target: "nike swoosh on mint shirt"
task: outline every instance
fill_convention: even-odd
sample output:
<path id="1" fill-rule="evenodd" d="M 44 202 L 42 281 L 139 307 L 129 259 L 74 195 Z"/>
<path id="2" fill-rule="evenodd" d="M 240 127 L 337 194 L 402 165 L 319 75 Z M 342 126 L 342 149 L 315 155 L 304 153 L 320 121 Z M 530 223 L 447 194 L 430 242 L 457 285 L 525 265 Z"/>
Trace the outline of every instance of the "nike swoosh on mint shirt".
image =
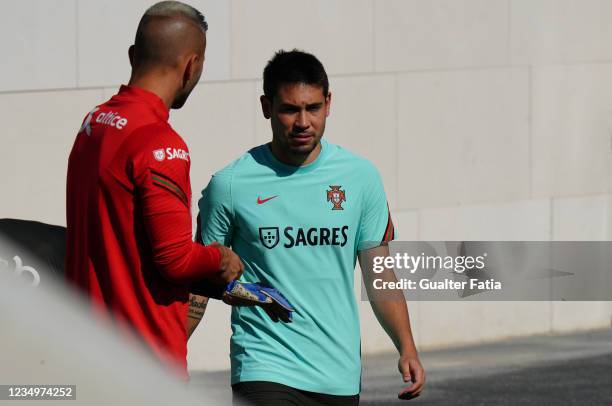
<path id="1" fill-rule="evenodd" d="M 257 202 L 257 204 L 261 204 L 265 203 L 270 200 L 275 198 L 279 196 L 277 195 L 278 196 L 274 196 L 264 199 L 260 199 L 262 198 L 258 197 Z"/>

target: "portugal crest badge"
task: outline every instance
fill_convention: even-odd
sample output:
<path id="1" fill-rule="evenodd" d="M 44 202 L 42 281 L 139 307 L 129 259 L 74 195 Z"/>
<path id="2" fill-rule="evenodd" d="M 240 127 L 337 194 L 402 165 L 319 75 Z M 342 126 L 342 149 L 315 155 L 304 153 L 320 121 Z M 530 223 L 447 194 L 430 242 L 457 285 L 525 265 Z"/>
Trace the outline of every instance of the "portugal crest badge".
<path id="1" fill-rule="evenodd" d="M 330 186 L 330 190 L 327 191 L 327 201 L 333 204 L 332 210 L 344 210 L 342 203 L 346 201 L 345 191 L 340 189 L 342 186 Z"/>
<path id="2" fill-rule="evenodd" d="M 259 227 L 259 235 L 261 243 L 267 248 L 270 249 L 274 248 L 278 243 L 280 239 L 279 236 L 279 227 Z"/>
<path id="3" fill-rule="evenodd" d="M 153 155 L 156 160 L 160 162 L 164 160 L 165 158 L 165 153 L 163 149 L 158 149 L 153 151 Z"/>

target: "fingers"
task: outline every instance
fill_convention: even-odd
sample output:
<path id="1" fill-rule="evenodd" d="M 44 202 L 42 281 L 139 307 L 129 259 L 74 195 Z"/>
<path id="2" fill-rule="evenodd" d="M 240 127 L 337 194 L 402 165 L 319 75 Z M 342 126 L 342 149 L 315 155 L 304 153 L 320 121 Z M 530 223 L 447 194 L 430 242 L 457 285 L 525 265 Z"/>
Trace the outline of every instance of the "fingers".
<path id="1" fill-rule="evenodd" d="M 402 372 L 402 377 L 404 382 L 411 382 L 412 380 L 410 373 L 410 372 L 409 368 L 407 368 L 403 371 L 399 371 Z"/>
<path id="2" fill-rule="evenodd" d="M 415 384 L 413 384 L 399 393 L 398 396 L 399 399 L 407 400 L 419 397 L 422 391 L 422 386 L 421 386 L 417 389 L 416 390 Z"/>
<path id="3" fill-rule="evenodd" d="M 269 306 L 272 310 L 280 319 L 286 323 L 292 322 L 292 311 L 294 311 L 293 307 L 283 295 L 275 289 L 271 288 L 263 288 L 261 292 L 270 299 L 272 300 L 272 304 Z"/>
<path id="4" fill-rule="evenodd" d="M 220 269 L 220 273 L 219 277 L 221 278 L 223 282 L 228 283 L 234 280 L 239 279 L 244 271 L 244 265 L 239 256 L 230 249 L 224 246 L 220 245 L 215 245 L 219 250 L 221 254 Z"/>
<path id="5" fill-rule="evenodd" d="M 263 303 L 252 300 L 238 298 L 229 294 L 225 293 L 222 298 L 225 303 L 232 306 L 243 306 L 247 307 L 258 306 L 262 308 L 271 319 L 275 322 L 284 321 L 282 322 L 288 323 L 292 322 L 291 314 L 283 308 L 274 304 Z"/>
<path id="6" fill-rule="evenodd" d="M 399 393 L 398 395 L 398 399 L 405 400 L 409 400 L 414 399 L 420 396 L 420 392 L 418 393 L 412 393 L 407 390 L 404 391 Z"/>
<path id="7" fill-rule="evenodd" d="M 239 256 L 232 251 L 232 253 L 234 256 L 234 258 L 236 269 L 235 279 L 239 279 L 242 275 L 244 271 L 245 268 L 243 263 Z"/>
<path id="8" fill-rule="evenodd" d="M 243 273 L 244 273 L 245 268 L 244 264 L 240 258 L 238 256 L 239 266 L 239 270 L 238 275 L 236 279 L 240 279 L 241 278 Z"/>
<path id="9" fill-rule="evenodd" d="M 425 381 L 425 372 L 418 359 L 411 359 L 406 362 L 400 361 L 400 371 L 405 382 L 412 381 L 412 384 L 398 394 L 398 398 L 404 400 L 414 399 L 420 395 L 423 389 Z"/>
<path id="10" fill-rule="evenodd" d="M 279 321 L 279 317 L 273 312 L 269 306 L 262 306 L 263 309 L 274 322 L 278 322 Z"/>
<path id="11" fill-rule="evenodd" d="M 286 323 L 290 323 L 292 322 L 291 313 L 289 313 L 285 311 L 279 314 L 281 314 L 281 320 Z"/>
<path id="12" fill-rule="evenodd" d="M 276 313 L 283 322 L 287 323 L 291 323 L 292 321 L 291 312 L 290 312 L 285 309 L 281 307 L 275 306 L 276 308 Z"/>
<path id="13" fill-rule="evenodd" d="M 403 390 L 398 394 L 398 398 L 403 400 L 407 400 L 416 398 L 417 397 L 421 394 L 423 387 L 422 383 L 418 385 L 415 381 L 413 384 Z"/>
<path id="14" fill-rule="evenodd" d="M 271 317 L 274 322 L 278 322 L 280 320 L 286 323 L 291 323 L 292 321 L 291 313 L 274 303 L 270 304 L 266 304 L 261 306 L 266 313 Z"/>
<path id="15" fill-rule="evenodd" d="M 402 356 L 398 362 L 398 369 L 401 375 L 404 382 L 411 382 L 412 380 L 411 374 L 410 371 L 410 360 L 407 358 L 403 358 Z"/>
<path id="16" fill-rule="evenodd" d="M 280 292 L 273 288 L 262 288 L 262 293 L 268 297 L 273 301 L 279 306 L 283 308 L 288 312 L 291 312 L 295 310 L 293 306 Z"/>
<path id="17" fill-rule="evenodd" d="M 425 380 L 425 372 L 419 362 L 414 368 L 411 368 L 412 374 L 414 378 L 413 380 L 415 387 L 416 385 L 419 391 L 424 386 Z"/>

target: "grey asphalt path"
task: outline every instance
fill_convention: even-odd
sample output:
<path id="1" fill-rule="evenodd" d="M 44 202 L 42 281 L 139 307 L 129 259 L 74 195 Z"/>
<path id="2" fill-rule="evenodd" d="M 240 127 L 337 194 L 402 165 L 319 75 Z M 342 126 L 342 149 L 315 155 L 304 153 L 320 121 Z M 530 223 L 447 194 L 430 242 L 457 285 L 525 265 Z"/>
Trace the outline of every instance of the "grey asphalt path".
<path id="1" fill-rule="evenodd" d="M 426 389 L 420 398 L 408 402 L 397 400 L 396 396 L 402 385 L 397 369 L 397 357 L 393 354 L 383 354 L 364 357 L 361 404 L 366 406 L 402 404 L 433 405 L 612 405 L 612 329 L 565 335 L 552 335 L 521 338 L 473 346 L 422 352 L 421 357 L 428 375 Z M 192 373 L 192 386 L 196 389 L 229 401 L 231 397 L 228 371 L 209 373 Z"/>

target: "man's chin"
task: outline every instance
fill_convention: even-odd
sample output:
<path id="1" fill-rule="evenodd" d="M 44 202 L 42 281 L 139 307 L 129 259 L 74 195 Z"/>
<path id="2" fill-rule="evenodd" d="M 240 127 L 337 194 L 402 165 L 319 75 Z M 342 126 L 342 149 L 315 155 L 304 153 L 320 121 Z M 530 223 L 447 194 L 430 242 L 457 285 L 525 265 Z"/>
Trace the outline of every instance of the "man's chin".
<path id="1" fill-rule="evenodd" d="M 316 140 L 311 140 L 310 142 L 306 143 L 296 143 L 290 142 L 289 147 L 290 151 L 294 154 L 299 155 L 307 155 L 311 153 L 316 147 L 318 143 Z"/>
<path id="2" fill-rule="evenodd" d="M 295 156 L 298 156 L 306 158 L 314 149 L 316 147 L 312 145 L 302 145 L 300 146 L 291 146 L 290 149 L 291 154 Z"/>

